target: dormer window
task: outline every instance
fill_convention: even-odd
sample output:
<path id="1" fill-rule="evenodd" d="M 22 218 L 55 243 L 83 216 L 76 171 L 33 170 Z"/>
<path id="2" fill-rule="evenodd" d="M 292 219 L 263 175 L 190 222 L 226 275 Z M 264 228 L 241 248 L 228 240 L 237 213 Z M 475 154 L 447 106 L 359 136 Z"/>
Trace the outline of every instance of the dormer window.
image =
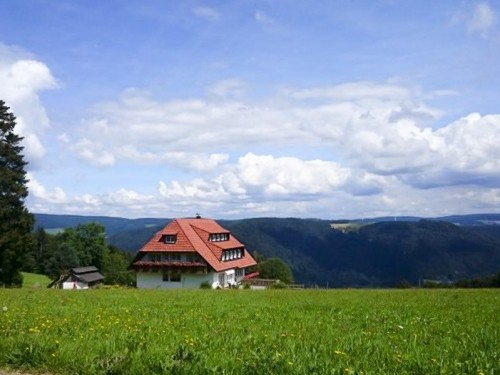
<path id="1" fill-rule="evenodd" d="M 228 261 L 233 260 L 240 259 L 244 256 L 244 252 L 243 249 L 239 248 L 237 249 L 226 250 L 222 252 L 221 259 L 223 261 Z"/>
<path id="2" fill-rule="evenodd" d="M 167 244 L 174 244 L 176 241 L 176 237 L 178 236 L 174 235 L 164 235 L 164 243 Z"/>
<path id="3" fill-rule="evenodd" d="M 209 241 L 212 242 L 228 241 L 229 239 L 229 233 L 215 233 L 209 235 Z"/>

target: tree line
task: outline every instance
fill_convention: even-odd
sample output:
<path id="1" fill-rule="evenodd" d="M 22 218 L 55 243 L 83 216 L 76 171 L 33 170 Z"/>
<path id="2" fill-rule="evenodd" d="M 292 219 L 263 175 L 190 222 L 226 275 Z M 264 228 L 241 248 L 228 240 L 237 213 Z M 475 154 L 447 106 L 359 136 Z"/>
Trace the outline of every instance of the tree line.
<path id="1" fill-rule="evenodd" d="M 133 283 L 135 279 L 133 271 L 128 269 L 133 255 L 121 251 L 114 246 L 106 244 L 105 229 L 101 224 L 96 223 L 80 224 L 74 228 L 68 228 L 58 234 L 49 234 L 42 228 L 38 228 L 34 233 L 34 248 L 25 254 L 22 271 L 44 274 L 54 279 L 72 268 L 92 265 L 98 268 L 105 277 L 105 284 L 114 284 L 129 285 Z"/>

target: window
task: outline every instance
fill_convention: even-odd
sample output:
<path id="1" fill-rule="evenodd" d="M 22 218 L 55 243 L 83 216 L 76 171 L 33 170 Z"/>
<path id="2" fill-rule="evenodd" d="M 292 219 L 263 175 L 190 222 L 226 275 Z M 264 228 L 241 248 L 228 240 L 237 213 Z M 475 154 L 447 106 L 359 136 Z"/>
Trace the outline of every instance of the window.
<path id="1" fill-rule="evenodd" d="M 237 268 L 235 271 L 235 275 L 238 279 L 239 278 L 243 276 L 243 269 Z"/>
<path id="2" fill-rule="evenodd" d="M 244 249 L 242 248 L 237 248 L 239 249 L 226 250 L 222 252 L 221 259 L 223 261 L 227 261 L 231 260 L 240 259 L 244 256 Z"/>
<path id="3" fill-rule="evenodd" d="M 162 278 L 163 282 L 181 282 L 181 274 L 179 271 L 175 271 L 172 270 L 168 271 L 164 271 Z"/>
<path id="4" fill-rule="evenodd" d="M 161 254 L 157 254 L 153 253 L 148 255 L 150 256 L 149 257 L 150 261 L 156 262 L 160 262 L 162 260 L 161 258 Z"/>
<path id="5" fill-rule="evenodd" d="M 164 243 L 167 244 L 174 244 L 176 241 L 176 235 L 164 235 Z"/>
<path id="6" fill-rule="evenodd" d="M 172 261 L 180 261 L 181 259 L 181 255 L 177 253 L 173 253 L 169 254 L 169 259 Z"/>
<path id="7" fill-rule="evenodd" d="M 213 242 L 228 241 L 229 239 L 229 233 L 218 233 L 214 234 L 210 234 L 209 237 L 209 241 Z"/>
<path id="8" fill-rule="evenodd" d="M 177 271 L 171 271 L 170 274 L 170 282 L 181 282 L 181 273 Z"/>

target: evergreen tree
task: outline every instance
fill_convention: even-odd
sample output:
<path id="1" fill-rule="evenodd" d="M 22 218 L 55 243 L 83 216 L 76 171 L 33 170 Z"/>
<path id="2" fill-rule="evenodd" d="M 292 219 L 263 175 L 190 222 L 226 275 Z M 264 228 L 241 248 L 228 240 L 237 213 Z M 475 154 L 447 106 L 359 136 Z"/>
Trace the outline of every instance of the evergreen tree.
<path id="1" fill-rule="evenodd" d="M 28 211 L 24 204 L 24 200 L 28 194 L 26 173 L 25 168 L 27 164 L 22 154 L 23 148 L 20 144 L 23 138 L 14 133 L 16 122 L 15 116 L 9 112 L 9 108 L 0 99 L 0 285 L 9 287 L 22 285 L 22 277 L 19 271 L 22 266 L 24 254 L 31 249 L 33 240 L 31 234 L 34 222 L 33 216 Z"/>

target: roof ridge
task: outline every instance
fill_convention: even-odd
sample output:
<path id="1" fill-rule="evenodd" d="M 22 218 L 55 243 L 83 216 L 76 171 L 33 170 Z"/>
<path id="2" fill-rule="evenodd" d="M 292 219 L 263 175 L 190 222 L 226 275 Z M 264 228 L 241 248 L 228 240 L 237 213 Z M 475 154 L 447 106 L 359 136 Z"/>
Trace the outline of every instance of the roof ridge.
<path id="1" fill-rule="evenodd" d="M 216 270 L 218 270 L 220 267 L 218 263 L 218 259 L 215 256 L 211 250 L 199 236 L 195 229 L 196 226 L 191 224 L 190 220 L 178 221 L 179 227 L 183 230 L 184 234 L 188 239 L 190 243 L 200 254 L 209 264 L 210 266 Z M 199 246 L 194 245 L 191 240 L 193 238 L 199 239 Z M 191 236 L 186 233 L 186 228 L 190 231 L 193 236 Z M 203 250 L 201 254 L 200 250 Z"/>

